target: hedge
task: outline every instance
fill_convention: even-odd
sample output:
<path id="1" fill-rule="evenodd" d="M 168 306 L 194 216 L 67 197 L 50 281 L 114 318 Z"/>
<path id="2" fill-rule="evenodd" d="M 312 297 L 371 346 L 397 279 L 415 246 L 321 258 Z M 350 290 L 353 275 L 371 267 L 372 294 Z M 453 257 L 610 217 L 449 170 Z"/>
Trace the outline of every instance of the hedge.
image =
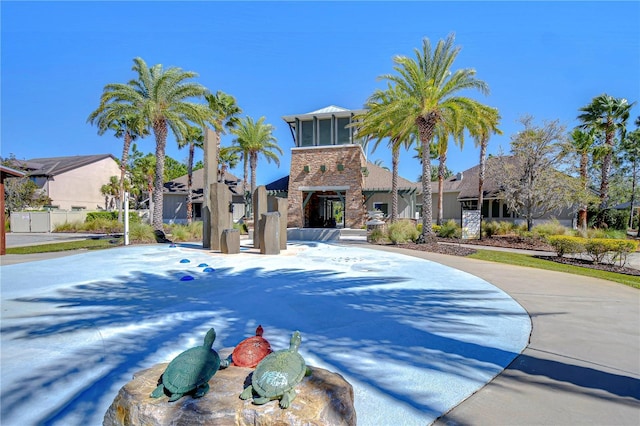
<path id="1" fill-rule="evenodd" d="M 581 237 L 570 236 L 560 235 L 547 236 L 547 242 L 554 248 L 556 252 L 558 257 L 562 257 L 567 254 L 581 253 L 585 251 L 585 245 L 586 239 Z"/>

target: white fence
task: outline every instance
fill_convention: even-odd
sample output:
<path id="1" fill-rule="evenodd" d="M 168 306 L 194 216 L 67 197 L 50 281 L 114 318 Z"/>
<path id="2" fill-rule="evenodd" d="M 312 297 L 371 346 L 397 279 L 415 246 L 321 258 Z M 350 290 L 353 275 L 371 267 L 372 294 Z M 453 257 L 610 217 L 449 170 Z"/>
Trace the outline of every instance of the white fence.
<path id="1" fill-rule="evenodd" d="M 37 211 L 31 212 L 27 211 L 21 212 L 11 212 L 11 232 L 21 233 L 36 232 L 52 232 L 58 226 L 66 223 L 81 222 L 85 222 L 88 211 Z"/>

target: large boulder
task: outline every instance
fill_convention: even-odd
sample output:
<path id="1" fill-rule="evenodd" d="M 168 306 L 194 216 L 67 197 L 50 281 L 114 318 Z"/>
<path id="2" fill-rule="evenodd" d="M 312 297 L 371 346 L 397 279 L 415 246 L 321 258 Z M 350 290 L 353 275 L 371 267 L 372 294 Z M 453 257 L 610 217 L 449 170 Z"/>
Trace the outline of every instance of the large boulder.
<path id="1" fill-rule="evenodd" d="M 243 401 L 238 397 L 249 381 L 253 369 L 233 366 L 219 371 L 209 382 L 210 390 L 203 398 L 195 399 L 188 395 L 175 402 L 168 402 L 168 397 L 150 398 L 150 393 L 156 388 L 159 378 L 169 364 L 164 363 L 136 373 L 132 381 L 123 386 L 109 408 L 104 418 L 103 426 L 138 425 L 158 426 L 163 425 L 248 425 L 256 426 L 281 425 L 356 425 L 353 388 L 341 375 L 311 366 L 312 374 L 304 379 L 296 388 L 297 396 L 288 409 L 281 409 L 276 400 L 263 405 L 253 405 L 251 400 Z"/>

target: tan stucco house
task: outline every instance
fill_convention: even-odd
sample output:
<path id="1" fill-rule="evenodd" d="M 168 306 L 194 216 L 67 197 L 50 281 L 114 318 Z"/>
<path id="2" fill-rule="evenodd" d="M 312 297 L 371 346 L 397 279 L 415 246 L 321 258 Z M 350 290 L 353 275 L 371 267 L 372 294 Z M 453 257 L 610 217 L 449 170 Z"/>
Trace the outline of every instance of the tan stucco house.
<path id="1" fill-rule="evenodd" d="M 104 208 L 105 199 L 100 190 L 102 186 L 109 183 L 109 179 L 113 176 L 120 177 L 120 168 L 114 156 L 109 154 L 74 156 L 43 158 L 35 158 L 24 161 L 18 161 L 18 166 L 37 185 L 39 189 L 51 199 L 51 205 L 46 207 L 59 210 L 96 210 Z"/>

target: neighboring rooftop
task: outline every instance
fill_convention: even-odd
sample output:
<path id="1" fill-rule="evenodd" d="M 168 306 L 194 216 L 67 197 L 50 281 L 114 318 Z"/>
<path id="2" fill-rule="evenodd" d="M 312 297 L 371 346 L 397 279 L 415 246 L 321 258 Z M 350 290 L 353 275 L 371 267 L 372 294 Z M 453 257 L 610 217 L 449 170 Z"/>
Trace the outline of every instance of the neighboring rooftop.
<path id="1" fill-rule="evenodd" d="M 110 154 L 97 154 L 95 155 L 69 156 L 44 158 L 36 158 L 23 161 L 16 159 L 16 166 L 25 170 L 28 175 L 34 176 L 38 175 L 51 176 L 57 175 L 109 158 L 116 160 L 114 156 Z"/>

